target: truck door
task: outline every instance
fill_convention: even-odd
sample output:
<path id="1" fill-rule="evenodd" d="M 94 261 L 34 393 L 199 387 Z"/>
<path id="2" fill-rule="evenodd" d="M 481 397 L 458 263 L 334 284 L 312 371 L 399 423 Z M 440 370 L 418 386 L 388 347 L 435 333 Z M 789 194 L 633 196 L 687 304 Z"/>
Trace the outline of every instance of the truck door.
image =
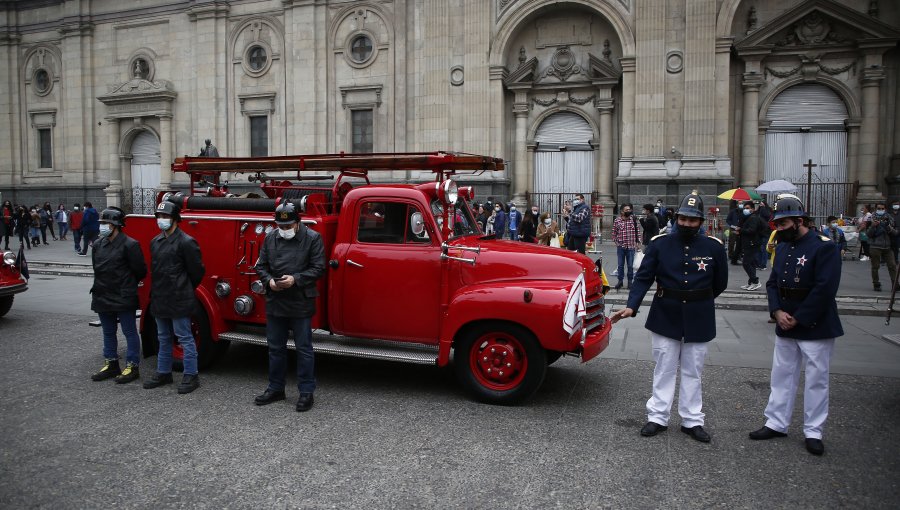
<path id="1" fill-rule="evenodd" d="M 415 203 L 391 199 L 373 198 L 359 203 L 353 233 L 344 259 L 339 261 L 342 279 L 339 302 L 341 307 L 342 331 L 346 335 L 437 344 L 439 329 L 441 270 L 440 247 L 437 241 L 424 232 L 415 235 L 412 220 L 421 218 L 423 211 Z"/>

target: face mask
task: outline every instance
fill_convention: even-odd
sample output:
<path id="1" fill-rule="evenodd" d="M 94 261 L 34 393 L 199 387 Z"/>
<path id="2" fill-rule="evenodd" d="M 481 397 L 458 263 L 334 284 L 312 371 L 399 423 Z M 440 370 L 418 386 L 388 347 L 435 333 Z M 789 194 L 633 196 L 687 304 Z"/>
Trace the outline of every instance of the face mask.
<path id="1" fill-rule="evenodd" d="M 877 216 L 882 216 L 887 212 L 884 210 L 877 210 L 876 213 Z"/>
<path id="2" fill-rule="evenodd" d="M 73 209 L 74 211 L 78 211 L 79 209 L 79 207 L 74 207 Z"/>
<path id="3" fill-rule="evenodd" d="M 899 210 L 900 210 L 900 205 L 896 204 L 892 206 L 892 209 L 896 211 Z"/>
<path id="4" fill-rule="evenodd" d="M 837 229 L 838 227 L 838 223 L 831 223 L 831 228 L 833 229 Z"/>
<path id="5" fill-rule="evenodd" d="M 499 212 L 500 211 L 500 207 L 495 207 L 495 212 Z"/>
<path id="6" fill-rule="evenodd" d="M 172 224 L 172 220 L 170 219 L 166 219 L 158 218 L 157 220 L 157 224 L 160 230 L 165 231 L 169 230 L 171 228 Z"/>
<path id="7" fill-rule="evenodd" d="M 750 209 L 745 209 L 744 208 L 743 213 L 745 216 L 749 216 L 752 212 Z"/>
<path id="8" fill-rule="evenodd" d="M 100 227 L 99 234 L 101 237 L 105 237 L 109 235 L 111 233 L 112 229 L 111 230 L 111 225 L 107 224 L 101 224 Z"/>
<path id="9" fill-rule="evenodd" d="M 538 215 L 538 210 L 536 209 L 532 209 L 532 214 L 536 216 Z"/>
<path id="10" fill-rule="evenodd" d="M 514 205 L 510 207 L 511 212 L 512 211 L 515 211 L 516 209 L 516 205 L 515 207 Z"/>
<path id="11" fill-rule="evenodd" d="M 677 231 L 680 237 L 683 242 L 687 242 L 694 238 L 698 234 L 700 226 L 694 227 L 689 227 L 681 225 L 678 225 L 678 229 Z"/>
<path id="12" fill-rule="evenodd" d="M 581 204 L 581 200 L 577 199 L 576 199 L 572 201 L 573 206 L 577 206 Z"/>
<path id="13" fill-rule="evenodd" d="M 658 207 L 656 208 L 654 208 L 653 211 L 655 214 L 658 214 L 660 210 Z"/>
<path id="14" fill-rule="evenodd" d="M 283 229 L 279 228 L 278 230 L 279 234 L 283 239 L 288 240 L 293 239 L 296 233 L 294 229 L 293 228 L 287 229 Z"/>
<path id="15" fill-rule="evenodd" d="M 792 242 L 796 240 L 799 234 L 797 227 L 795 226 L 782 230 L 777 231 L 776 236 L 776 240 L 779 242 Z"/>
<path id="16" fill-rule="evenodd" d="M 548 226 L 551 225 L 552 221 L 553 220 L 549 219 L 550 218 L 544 220 L 544 224 Z"/>
<path id="17" fill-rule="evenodd" d="M 626 217 L 630 217 L 632 215 L 632 211 L 624 211 L 623 214 Z"/>

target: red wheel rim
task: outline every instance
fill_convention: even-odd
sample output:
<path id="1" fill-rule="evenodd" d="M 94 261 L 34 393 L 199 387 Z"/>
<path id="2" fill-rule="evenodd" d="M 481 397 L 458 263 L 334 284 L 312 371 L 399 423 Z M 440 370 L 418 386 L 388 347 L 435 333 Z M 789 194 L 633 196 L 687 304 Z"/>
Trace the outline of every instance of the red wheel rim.
<path id="1" fill-rule="evenodd" d="M 528 361 L 524 347 L 514 336 L 503 332 L 493 332 L 482 335 L 471 347 L 469 359 L 470 369 L 479 384 L 492 390 L 499 391 L 507 391 L 516 388 L 522 381 L 527 371 Z"/>

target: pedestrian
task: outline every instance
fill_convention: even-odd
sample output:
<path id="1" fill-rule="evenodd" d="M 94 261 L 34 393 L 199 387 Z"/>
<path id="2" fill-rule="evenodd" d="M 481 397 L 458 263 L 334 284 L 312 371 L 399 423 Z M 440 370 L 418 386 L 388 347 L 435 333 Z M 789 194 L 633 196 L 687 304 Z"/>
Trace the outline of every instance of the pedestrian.
<path id="1" fill-rule="evenodd" d="M 895 263 L 900 264 L 900 228 L 896 228 L 893 236 L 891 236 L 891 246 L 894 256 Z M 900 227 L 900 201 L 894 201 L 891 206 L 891 210 L 887 211 L 890 216 L 891 215 L 895 227 Z"/>
<path id="2" fill-rule="evenodd" d="M 537 225 L 537 221 L 538 217 L 533 214 L 533 210 L 527 210 L 522 220 L 520 229 L 519 238 L 522 242 L 532 243 L 536 243 Z"/>
<path id="3" fill-rule="evenodd" d="M 65 205 L 61 203 L 58 207 L 54 214 L 54 220 L 56 221 L 59 228 L 59 240 L 67 240 L 68 224 L 68 212 L 65 207 Z"/>
<path id="4" fill-rule="evenodd" d="M 647 422 L 641 430 L 641 436 L 654 436 L 668 427 L 678 371 L 681 375 L 678 412 L 682 419 L 681 431 L 702 442 L 710 442 L 710 437 L 704 428 L 705 416 L 702 410 L 702 372 L 708 344 L 716 335 L 714 299 L 724 291 L 728 282 L 728 266 L 725 248 L 721 240 L 699 233 L 704 219 L 702 198 L 695 194 L 688 194 L 682 201 L 676 213 L 676 227 L 673 232 L 656 236 L 651 240 L 629 293 L 626 307 L 610 316 L 612 323 L 636 315 L 645 295 L 653 284 L 657 286 L 645 326 L 651 333 L 653 355 L 655 362 L 652 397 L 647 401 Z"/>
<path id="5" fill-rule="evenodd" d="M 651 204 L 645 204 L 642 209 L 643 216 L 640 220 L 642 231 L 641 242 L 643 245 L 645 250 L 652 238 L 659 234 L 659 216 L 653 212 L 654 208 Z"/>
<path id="6" fill-rule="evenodd" d="M 766 285 L 770 316 L 776 320 L 776 334 L 770 382 L 770 395 L 764 413 L 767 421 L 763 427 L 748 434 L 752 440 L 765 440 L 786 436 L 791 420 L 801 369 L 805 370 L 805 385 L 803 394 L 805 447 L 811 454 L 820 455 L 824 453 L 822 434 L 828 413 L 829 371 L 835 338 L 843 335 L 835 298 L 839 287 L 841 272 L 841 261 L 837 245 L 828 238 L 809 228 L 809 218 L 798 198 L 784 196 L 776 201 L 774 217 L 778 239 L 774 264 Z"/>
<path id="7" fill-rule="evenodd" d="M 487 234 L 487 222 L 488 216 L 484 204 L 479 204 L 477 208 L 477 212 L 476 221 L 478 224 L 482 233 Z"/>
<path id="8" fill-rule="evenodd" d="M 81 237 L 82 239 L 81 229 L 83 214 L 80 203 L 74 203 L 72 212 L 69 216 L 69 227 L 73 234 L 73 239 L 76 253 L 81 253 Z"/>
<path id="9" fill-rule="evenodd" d="M 297 382 L 299 395 L 295 408 L 299 412 L 307 411 L 313 407 L 316 384 L 314 373 L 314 354 L 312 346 L 311 320 L 316 311 L 317 283 L 325 271 L 324 244 L 319 233 L 302 224 L 296 206 L 290 202 L 282 202 L 275 210 L 275 221 L 278 228 L 267 234 L 262 244 L 255 269 L 266 290 L 266 331 L 269 356 L 269 381 L 266 390 L 255 398 L 255 405 L 264 405 L 285 399 L 285 377 L 287 366 L 287 343 L 288 329 L 293 330 L 297 357 Z"/>
<path id="10" fill-rule="evenodd" d="M 556 221 L 552 220 L 549 213 L 545 211 L 540 217 L 536 232 L 536 239 L 538 243 L 546 246 L 550 246 L 555 242 L 555 247 L 560 247 L 559 236 L 560 229 Z"/>
<path id="11" fill-rule="evenodd" d="M 572 201 L 573 209 L 569 216 L 566 233 L 565 235 L 567 248 L 571 251 L 577 251 L 578 253 L 585 254 L 587 240 L 591 232 L 591 210 L 585 202 L 584 195 L 579 193 L 575 195 Z"/>
<path id="12" fill-rule="evenodd" d="M 42 219 L 46 218 L 46 227 L 50 232 L 53 240 L 59 240 L 55 234 L 53 225 L 54 223 L 54 212 L 49 201 L 44 204 L 43 208 L 43 212 L 41 213 Z"/>
<path id="13" fill-rule="evenodd" d="M 92 252 L 92 264 L 94 272 L 94 281 L 91 291 L 91 309 L 98 313 L 102 329 L 104 366 L 90 377 L 96 382 L 115 377 L 115 383 L 124 384 L 140 378 L 139 370 L 141 346 L 136 326 L 136 310 L 140 307 L 138 297 L 138 284 L 147 274 L 146 263 L 139 243 L 124 233 L 125 223 L 125 213 L 117 207 L 109 207 L 102 212 L 100 218 L 100 235 Z M 127 344 L 125 369 L 121 370 L 118 353 L 117 330 L 119 324 Z"/>
<path id="14" fill-rule="evenodd" d="M 494 208 L 495 213 L 494 222 L 494 231 L 495 239 L 502 240 L 506 232 L 507 216 L 501 203 L 497 202 Z"/>
<path id="15" fill-rule="evenodd" d="M 619 215 L 615 218 L 612 229 L 611 236 L 617 248 L 617 260 L 618 264 L 616 274 L 618 281 L 614 288 L 619 291 L 623 286 L 623 278 L 627 272 L 627 283 L 629 289 L 634 278 L 634 270 L 633 266 L 635 253 L 640 244 L 637 220 L 633 217 L 632 206 L 629 202 L 620 206 Z"/>
<path id="16" fill-rule="evenodd" d="M 6 200 L 0 208 L 0 238 L 2 238 L 4 242 L 4 249 L 9 251 L 9 240 L 10 236 L 15 236 L 14 227 L 14 219 L 15 209 L 10 201 Z"/>
<path id="17" fill-rule="evenodd" d="M 572 213 L 572 205 L 570 200 L 566 200 L 564 203 L 563 208 L 561 215 L 561 223 L 560 228 L 564 231 L 568 231 L 568 225 L 571 213 Z"/>
<path id="18" fill-rule="evenodd" d="M 517 209 L 515 203 L 508 204 L 507 225 L 507 229 L 509 232 L 509 239 L 515 241 L 519 240 L 518 232 L 522 222 L 522 214 Z"/>
<path id="19" fill-rule="evenodd" d="M 662 198 L 658 198 L 658 199 L 654 208 L 654 212 L 658 218 L 660 227 L 666 225 L 669 220 L 670 209 L 665 206 Z"/>
<path id="20" fill-rule="evenodd" d="M 729 258 L 732 265 L 740 265 L 739 260 L 741 256 L 740 229 L 740 225 L 743 219 L 743 207 L 735 200 L 731 200 L 729 213 L 726 218 L 726 222 L 729 230 L 728 241 L 728 248 Z"/>
<path id="21" fill-rule="evenodd" d="M 20 243 L 25 245 L 30 251 L 31 247 L 31 239 L 30 232 L 32 219 L 30 213 L 22 206 L 18 206 L 17 211 L 13 217 L 14 231 L 18 238 Z"/>
<path id="22" fill-rule="evenodd" d="M 743 256 L 743 267 L 748 277 L 748 283 L 741 286 L 741 289 L 752 291 L 758 290 L 762 287 L 757 276 L 756 271 L 758 267 L 758 258 L 756 254 L 759 252 L 763 232 L 764 223 L 755 210 L 754 202 L 750 201 L 746 201 L 743 206 L 744 219 L 740 227 L 740 234 Z"/>
<path id="23" fill-rule="evenodd" d="M 827 225 L 825 226 L 823 234 L 827 236 L 838 245 L 842 259 L 847 249 L 847 243 L 844 231 L 839 226 L 837 216 L 832 215 L 827 218 Z"/>
<path id="24" fill-rule="evenodd" d="M 869 241 L 869 250 L 873 287 L 875 291 L 880 291 L 882 287 L 879 279 L 879 272 L 882 261 L 886 262 L 887 267 L 890 278 L 889 285 L 889 290 L 896 280 L 897 266 L 891 250 L 891 239 L 897 231 L 897 227 L 894 223 L 893 216 L 887 214 L 885 203 L 878 203 L 875 209 L 875 213 L 872 217 L 865 232 Z"/>
<path id="25" fill-rule="evenodd" d="M 29 212 L 31 220 L 30 231 L 30 236 L 32 240 L 32 246 L 36 247 L 41 245 L 41 219 L 38 206 L 36 204 L 31 207 Z M 46 239 L 43 243 L 47 246 Z"/>
<path id="26" fill-rule="evenodd" d="M 772 212 L 765 200 L 761 200 L 757 208 L 757 213 L 762 222 L 762 227 L 760 233 L 760 240 L 757 261 L 757 268 L 760 270 L 765 270 L 767 266 L 767 261 L 768 255 L 766 251 L 766 243 L 772 231 L 769 224 L 772 218 Z"/>
<path id="27" fill-rule="evenodd" d="M 860 249 L 859 256 L 859 261 L 870 261 L 869 240 L 866 231 L 871 221 L 872 214 L 871 213 L 872 208 L 868 205 L 862 205 L 860 211 L 860 215 L 857 220 L 857 230 L 859 234 Z"/>
<path id="28" fill-rule="evenodd" d="M 183 351 L 183 378 L 177 389 L 179 394 L 189 393 L 199 388 L 197 350 L 191 327 L 191 317 L 199 307 L 193 291 L 201 284 L 205 271 L 198 242 L 180 229 L 180 206 L 165 199 L 156 209 L 157 226 L 162 231 L 150 241 L 151 267 L 151 289 L 149 310 L 155 321 L 159 347 L 156 372 L 142 385 L 146 390 L 173 383 L 172 370 L 173 336 L 177 340 Z"/>
<path id="29" fill-rule="evenodd" d="M 493 205 L 489 203 L 488 206 L 490 209 L 490 216 L 487 218 L 484 232 L 486 236 L 496 238 L 495 233 L 495 224 L 497 212 L 493 206 Z"/>
<path id="30" fill-rule="evenodd" d="M 87 256 L 88 247 L 93 245 L 99 234 L 99 214 L 93 207 L 91 202 L 87 201 L 84 204 L 84 213 L 81 222 L 81 228 L 82 238 L 84 245 L 79 254 L 81 256 Z"/>

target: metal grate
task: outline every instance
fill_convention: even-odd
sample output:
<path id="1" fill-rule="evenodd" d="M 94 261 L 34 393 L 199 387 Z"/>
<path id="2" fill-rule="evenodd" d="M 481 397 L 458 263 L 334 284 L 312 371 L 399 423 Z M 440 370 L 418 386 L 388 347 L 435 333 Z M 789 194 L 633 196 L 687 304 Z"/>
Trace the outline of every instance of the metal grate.
<path id="1" fill-rule="evenodd" d="M 157 189 L 153 188 L 132 188 L 130 189 L 123 189 L 121 195 L 121 208 L 128 214 L 152 214 L 155 212 Z"/>

